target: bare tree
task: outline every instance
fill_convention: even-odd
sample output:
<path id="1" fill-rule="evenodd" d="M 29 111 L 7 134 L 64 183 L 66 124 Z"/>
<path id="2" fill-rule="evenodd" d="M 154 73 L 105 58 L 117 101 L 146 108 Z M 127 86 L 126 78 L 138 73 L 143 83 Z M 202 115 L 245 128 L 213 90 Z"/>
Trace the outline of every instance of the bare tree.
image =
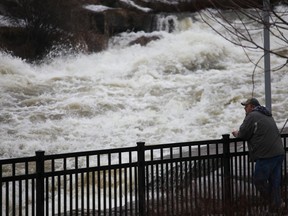
<path id="1" fill-rule="evenodd" d="M 263 17 L 264 10 L 267 10 L 263 5 L 263 1 L 247 0 L 231 0 L 229 5 L 218 3 L 222 1 L 215 2 L 213 7 L 205 10 L 200 13 L 202 20 L 212 28 L 216 32 L 224 38 L 234 44 L 242 47 L 245 51 L 249 49 L 265 51 L 263 41 L 256 40 L 262 32 L 265 26 L 270 32 L 271 38 L 278 44 L 278 48 L 272 48 L 269 52 L 273 55 L 283 58 L 283 64 L 273 68 L 272 71 L 279 70 L 288 64 L 288 10 L 287 1 L 274 1 L 269 5 L 268 9 L 270 16 L 270 21 L 268 24 Z M 251 59 L 247 53 L 245 52 L 248 58 L 255 65 L 254 72 L 257 67 L 260 67 L 259 63 L 264 56 L 264 52 L 260 59 L 255 62 Z M 214 25 L 215 21 L 219 25 Z M 220 25 L 221 31 L 219 28 Z"/>

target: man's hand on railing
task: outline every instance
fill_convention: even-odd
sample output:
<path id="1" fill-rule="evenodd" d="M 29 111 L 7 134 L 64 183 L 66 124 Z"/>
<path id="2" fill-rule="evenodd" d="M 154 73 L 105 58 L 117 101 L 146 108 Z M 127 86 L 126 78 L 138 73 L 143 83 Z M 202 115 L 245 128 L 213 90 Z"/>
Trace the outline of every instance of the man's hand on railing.
<path id="1" fill-rule="evenodd" d="M 239 131 L 235 129 L 233 129 L 232 134 L 234 137 L 238 137 L 238 135 Z"/>

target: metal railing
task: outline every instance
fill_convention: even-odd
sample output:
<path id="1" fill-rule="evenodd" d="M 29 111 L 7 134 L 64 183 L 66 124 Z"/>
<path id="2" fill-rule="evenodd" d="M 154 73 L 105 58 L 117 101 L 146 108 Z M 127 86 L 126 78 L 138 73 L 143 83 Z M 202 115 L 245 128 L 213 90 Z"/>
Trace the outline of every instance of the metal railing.
<path id="1" fill-rule="evenodd" d="M 248 150 L 245 142 L 235 138 L 231 139 L 228 135 L 223 135 L 223 139 L 192 142 L 155 145 L 146 145 L 141 141 L 134 147 L 70 153 L 53 155 L 45 155 L 43 151 L 38 151 L 35 156 L 30 157 L 0 160 L 0 181 L 1 185 L 0 198 L 1 207 L 0 216 L 17 215 L 37 216 L 64 215 L 160 215 L 230 215 L 238 214 L 255 215 L 266 208 L 252 183 L 253 164 L 248 161 Z M 283 168 L 283 183 L 282 187 L 283 199 L 287 201 L 287 166 L 286 159 Z M 286 151 L 288 134 L 283 134 L 282 139 Z"/>

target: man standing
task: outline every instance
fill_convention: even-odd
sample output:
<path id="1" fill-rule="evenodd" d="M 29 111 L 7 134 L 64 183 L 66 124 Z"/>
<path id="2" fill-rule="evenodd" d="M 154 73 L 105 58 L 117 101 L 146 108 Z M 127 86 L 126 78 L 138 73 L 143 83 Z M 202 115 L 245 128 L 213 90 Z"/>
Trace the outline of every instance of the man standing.
<path id="1" fill-rule="evenodd" d="M 269 211 L 274 212 L 279 212 L 284 207 L 285 203 L 282 203 L 281 196 L 281 168 L 284 158 L 285 153 L 279 131 L 270 111 L 261 105 L 256 98 L 250 98 L 245 102 L 241 103 L 244 107 L 246 115 L 242 124 L 239 129 L 232 132 L 233 135 L 247 141 L 248 145 L 250 160 L 255 162 L 255 168 L 253 177 L 255 186 L 265 200 L 269 201 Z"/>

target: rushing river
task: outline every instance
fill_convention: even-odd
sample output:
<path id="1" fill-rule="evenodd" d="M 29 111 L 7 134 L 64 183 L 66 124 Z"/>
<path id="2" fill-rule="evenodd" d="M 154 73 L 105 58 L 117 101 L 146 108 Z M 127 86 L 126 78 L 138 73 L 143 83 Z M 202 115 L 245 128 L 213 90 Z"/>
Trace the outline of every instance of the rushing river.
<path id="1" fill-rule="evenodd" d="M 0 151 L 0 159 L 35 155 L 36 150 L 43 150 L 48 154 L 123 147 L 136 145 L 136 141 L 144 141 L 147 145 L 152 144 L 190 141 L 221 138 L 222 134 L 229 133 L 241 124 L 245 114 L 240 102 L 251 96 L 253 85 L 252 78 L 254 67 L 241 48 L 233 45 L 218 35 L 199 19 L 185 18 L 181 19 L 176 19 L 176 29 L 170 33 L 158 30 L 151 33 L 124 33 L 112 39 L 108 49 L 100 53 L 72 55 L 48 58 L 42 64 L 32 65 L 6 53 L 0 53 L 0 134 L 1 138 Z M 283 126 L 287 118 L 288 102 L 288 79 L 287 66 L 278 71 L 271 73 L 272 99 L 273 114 L 279 128 Z M 262 69 L 256 69 L 254 76 L 254 93 L 261 103 L 265 105 L 264 80 L 264 73 Z M 159 40 L 152 41 L 146 46 L 135 45 L 129 46 L 129 42 L 142 35 L 149 36 L 159 36 Z M 284 60 L 271 55 L 271 64 L 272 68 L 282 64 Z M 263 52 L 248 51 L 250 57 L 256 61 L 262 56 Z M 254 34 L 262 41 L 262 30 Z M 271 46 L 283 46 L 271 40 Z"/>

